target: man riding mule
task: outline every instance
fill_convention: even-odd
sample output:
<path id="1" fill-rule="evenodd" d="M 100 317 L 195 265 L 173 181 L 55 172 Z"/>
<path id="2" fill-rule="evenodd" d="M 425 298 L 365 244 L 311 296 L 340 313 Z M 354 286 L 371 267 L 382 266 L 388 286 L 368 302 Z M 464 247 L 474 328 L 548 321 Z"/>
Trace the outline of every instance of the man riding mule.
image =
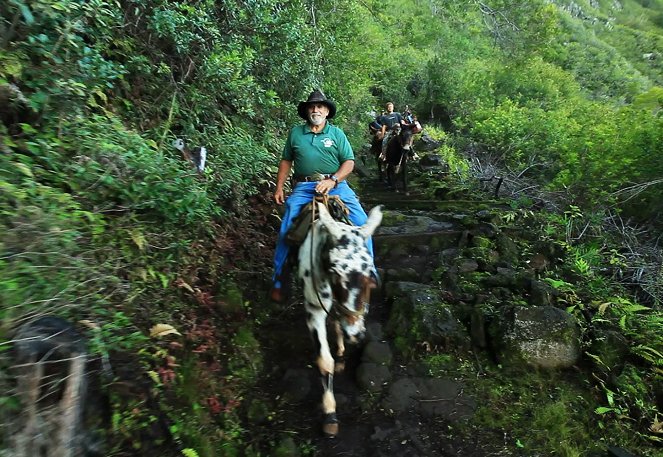
<path id="1" fill-rule="evenodd" d="M 414 135 L 422 131 L 421 125 L 413 115 L 413 122 L 406 124 L 396 124 L 390 131 L 390 135 L 386 140 L 382 140 L 380 131 L 375 132 L 371 144 L 370 152 L 375 157 L 378 174 L 378 180 L 381 182 L 386 179 L 387 184 L 393 187 L 397 187 L 397 179 L 402 182 L 403 191 L 407 192 L 407 175 L 406 171 L 408 160 L 417 157 L 413 149 Z"/>
<path id="2" fill-rule="evenodd" d="M 406 123 L 400 113 L 394 111 L 394 106 L 393 102 L 388 102 L 385 107 L 386 111 L 383 115 L 379 117 L 379 122 L 381 125 L 380 137 L 382 138 L 382 153 L 386 152 L 386 146 L 394 131 Z"/>
<path id="3" fill-rule="evenodd" d="M 382 175 L 382 167 L 386 168 L 386 174 L 387 184 L 398 192 L 398 181 L 402 182 L 403 191 L 407 193 L 407 166 L 409 159 L 413 158 L 414 154 L 413 145 L 415 131 L 411 125 L 406 125 L 399 129 L 396 129 L 387 144 L 384 154 L 378 158 L 378 164 L 380 175 Z"/>
<path id="4" fill-rule="evenodd" d="M 364 316 L 368 309 L 370 291 L 376 284 L 371 235 L 381 221 L 380 208 L 374 208 L 369 219 L 361 206 L 357 197 L 345 180 L 354 168 L 354 156 L 351 146 L 342 130 L 328 122 L 336 114 L 336 106 L 317 89 L 310 94 L 309 99 L 298 104 L 298 114 L 307 122 L 291 129 L 280 160 L 274 197 L 276 203 L 286 205 L 275 253 L 273 285 L 269 295 L 273 301 L 282 302 L 285 298 L 284 289 L 289 283 L 288 263 L 290 228 L 299 214 L 310 216 L 311 223 L 298 254 L 299 268 L 298 272 L 303 288 L 308 327 L 319 354 L 317 364 L 323 378 L 323 409 L 325 416 L 323 431 L 330 436 L 335 436 L 338 430 L 332 379 L 336 366 L 327 341 L 326 323 L 329 316 L 333 316 L 336 333 L 336 355 L 340 357 L 344 354 L 344 335 L 352 342 L 361 338 L 364 332 Z M 348 223 L 339 222 L 333 219 L 325 205 L 317 202 L 318 197 L 326 203 L 335 199 L 341 199 L 342 215 Z M 294 185 L 291 195 L 285 200 L 284 185 L 294 167 Z M 301 213 L 305 207 L 310 211 Z"/>
<path id="5" fill-rule="evenodd" d="M 349 221 L 356 226 L 361 226 L 366 222 L 367 216 L 354 192 L 344 179 L 354 170 L 354 154 L 352 148 L 343 131 L 329 122 L 336 114 L 336 105 L 319 90 L 314 90 L 305 101 L 300 102 L 298 106 L 298 114 L 307 122 L 292 128 L 286 141 L 279 165 L 274 200 L 279 206 L 285 202 L 286 206 L 277 242 L 274 263 L 273 286 L 270 292 L 270 298 L 277 302 L 284 302 L 289 281 L 289 273 L 287 263 L 290 248 L 286 240 L 286 235 L 294 220 L 305 206 L 311 202 L 316 194 L 339 196 L 349 211 Z M 285 200 L 284 185 L 293 167 L 294 171 L 292 194 Z M 373 257 L 372 241 L 368 238 L 366 246 Z"/>

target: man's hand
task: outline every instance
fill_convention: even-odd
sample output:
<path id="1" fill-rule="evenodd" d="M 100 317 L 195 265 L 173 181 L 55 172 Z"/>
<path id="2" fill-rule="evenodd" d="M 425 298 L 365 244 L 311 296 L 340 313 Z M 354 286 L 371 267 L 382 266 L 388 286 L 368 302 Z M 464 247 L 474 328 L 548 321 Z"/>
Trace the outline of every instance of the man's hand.
<path id="1" fill-rule="evenodd" d="M 315 188 L 315 192 L 322 194 L 326 194 L 336 186 L 336 181 L 335 181 L 331 179 L 325 179 L 323 180 L 318 182 Z"/>
<path id="2" fill-rule="evenodd" d="M 292 161 L 281 159 L 278 170 L 276 181 L 276 189 L 274 193 L 274 200 L 278 205 L 282 205 L 285 201 L 285 195 L 283 189 L 284 186 L 291 169 L 292 165 Z"/>
<path id="3" fill-rule="evenodd" d="M 277 188 L 274 193 L 274 200 L 278 205 L 282 205 L 284 203 L 285 199 L 283 188 Z"/>

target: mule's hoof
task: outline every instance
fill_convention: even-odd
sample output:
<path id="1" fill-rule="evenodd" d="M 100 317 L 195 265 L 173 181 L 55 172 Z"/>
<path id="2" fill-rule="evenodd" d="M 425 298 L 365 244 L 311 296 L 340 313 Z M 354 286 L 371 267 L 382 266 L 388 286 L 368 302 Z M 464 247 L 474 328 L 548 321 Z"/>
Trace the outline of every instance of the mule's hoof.
<path id="1" fill-rule="evenodd" d="M 339 428 L 339 423 L 335 412 L 333 413 L 329 413 L 325 414 L 325 418 L 324 419 L 322 428 L 324 435 L 330 438 L 333 438 L 337 436 Z"/>

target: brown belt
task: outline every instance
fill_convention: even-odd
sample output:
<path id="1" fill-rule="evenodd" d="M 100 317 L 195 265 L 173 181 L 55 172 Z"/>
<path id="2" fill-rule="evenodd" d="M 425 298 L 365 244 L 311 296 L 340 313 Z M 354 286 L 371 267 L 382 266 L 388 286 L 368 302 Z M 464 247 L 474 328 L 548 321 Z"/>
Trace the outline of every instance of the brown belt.
<path id="1" fill-rule="evenodd" d="M 316 175 L 306 176 L 293 176 L 293 180 L 296 182 L 316 182 L 331 178 L 332 174 L 314 174 Z"/>

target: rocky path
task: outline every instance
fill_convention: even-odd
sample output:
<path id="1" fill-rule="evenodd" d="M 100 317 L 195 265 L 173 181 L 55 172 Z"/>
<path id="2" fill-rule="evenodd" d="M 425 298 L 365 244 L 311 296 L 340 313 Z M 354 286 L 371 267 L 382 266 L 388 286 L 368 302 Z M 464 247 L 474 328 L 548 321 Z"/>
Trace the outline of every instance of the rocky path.
<path id="1" fill-rule="evenodd" d="M 507 456 L 530 457 L 561 455 L 606 456 L 606 447 L 587 438 L 594 429 L 583 424 L 592 419 L 596 403 L 588 395 L 583 364 L 594 363 L 581 357 L 581 316 L 566 311 L 572 297 L 545 280 L 552 274 L 565 274 L 565 262 L 559 244 L 536 235 L 536 227 L 512 224 L 502 214 L 499 201 L 483 200 L 481 195 L 464 193 L 477 200 L 462 201 L 448 184 L 441 158 L 432 152 L 412 168 L 417 174 L 408 193 L 396 193 L 377 181 L 372 170 L 360 170 L 360 179 L 352 183 L 367 211 L 376 205 L 383 205 L 383 222 L 373 237 L 382 284 L 372 297 L 366 342 L 348 351 L 345 372 L 334 377 L 340 432 L 334 440 L 321 436 L 321 380 L 313 363 L 315 357 L 297 291 L 288 305 L 271 309 L 259 324 L 268 370 L 255 392 L 250 393 L 244 404 L 248 405 L 246 430 L 251 430 L 246 456 L 393 457 Z M 602 373 L 600 365 L 591 365 L 592 373 Z M 609 346 L 600 358 L 608 361 Z M 614 453 L 608 445 L 608 456 L 625 455 Z"/>
<path id="2" fill-rule="evenodd" d="M 335 439 L 324 438 L 320 432 L 321 415 L 319 405 L 322 390 L 320 377 L 312 363 L 314 355 L 304 320 L 301 303 L 296 297 L 284 308 L 276 312 L 264 327 L 272 370 L 261 386 L 262 392 L 257 393 L 272 411 L 253 418 L 258 441 L 267 436 L 276 447 L 275 455 L 290 456 L 304 455 L 361 457 L 426 456 L 469 456 L 500 455 L 494 451 L 488 452 L 475 435 L 462 430 L 465 420 L 472 416 L 476 405 L 459 380 L 430 376 L 426 367 L 414 364 L 397 349 L 393 336 L 385 329 L 390 325 L 409 325 L 390 321 L 391 303 L 396 295 L 411 300 L 425 300 L 432 274 L 445 252 L 454 249 L 462 235 L 462 220 L 465 215 L 446 210 L 442 201 L 424 199 L 415 189 L 407 196 L 391 191 L 367 174 L 360 184 L 360 197 L 367 210 L 376 204 L 383 204 L 384 220 L 374 237 L 377 264 L 383 279 L 382 288 L 373 295 L 368 321 L 368 335 L 363 347 L 349 349 L 345 371 L 334 378 L 340 433 Z"/>

